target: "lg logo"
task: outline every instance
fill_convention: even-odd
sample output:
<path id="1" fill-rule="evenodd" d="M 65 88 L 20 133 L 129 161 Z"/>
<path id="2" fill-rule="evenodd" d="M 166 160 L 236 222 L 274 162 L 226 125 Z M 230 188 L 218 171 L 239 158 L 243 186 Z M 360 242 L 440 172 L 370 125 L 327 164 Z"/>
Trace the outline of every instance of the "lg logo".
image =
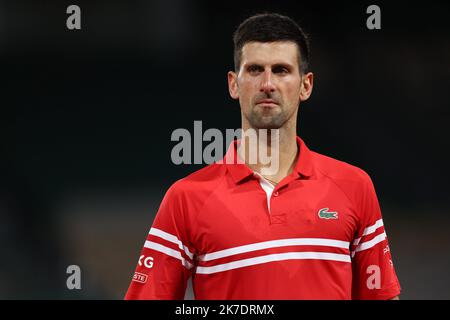
<path id="1" fill-rule="evenodd" d="M 141 255 L 139 259 L 138 264 L 140 266 L 145 265 L 143 266 L 149 269 L 153 267 L 153 261 L 154 261 L 153 257 L 145 257 L 145 255 Z"/>

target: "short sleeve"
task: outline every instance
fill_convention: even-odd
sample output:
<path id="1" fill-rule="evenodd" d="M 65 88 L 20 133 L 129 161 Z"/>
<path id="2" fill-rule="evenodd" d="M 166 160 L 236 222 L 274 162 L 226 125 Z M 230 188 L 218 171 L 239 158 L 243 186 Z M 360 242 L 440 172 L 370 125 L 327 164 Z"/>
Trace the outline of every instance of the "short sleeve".
<path id="1" fill-rule="evenodd" d="M 161 204 L 149 233 L 147 237 L 142 250 L 130 285 L 125 297 L 126 300 L 142 299 L 148 300 L 152 299 L 177 300 L 183 299 L 186 289 L 188 280 L 191 275 L 193 269 L 194 251 L 188 240 L 188 230 L 185 219 L 185 209 L 179 192 L 172 186 L 167 192 Z"/>
<path id="2" fill-rule="evenodd" d="M 352 266 L 353 275 L 352 280 L 352 299 L 368 299 L 373 300 L 390 299 L 400 294 L 401 288 L 393 265 L 391 248 L 389 246 L 386 230 L 383 220 L 381 211 L 373 184 L 369 176 L 364 173 L 361 189 L 359 193 L 358 211 L 359 217 L 358 230 L 356 231 L 355 238 L 351 246 Z"/>

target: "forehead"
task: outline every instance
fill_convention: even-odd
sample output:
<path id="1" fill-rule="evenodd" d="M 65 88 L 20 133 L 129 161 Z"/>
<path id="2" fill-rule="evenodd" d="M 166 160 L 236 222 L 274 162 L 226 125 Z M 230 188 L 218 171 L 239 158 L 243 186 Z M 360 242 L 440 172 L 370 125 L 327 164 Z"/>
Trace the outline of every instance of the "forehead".
<path id="1" fill-rule="evenodd" d="M 241 61 L 241 65 L 243 65 L 251 63 L 264 64 L 287 63 L 296 66 L 298 65 L 299 52 L 297 44 L 293 42 L 289 41 L 279 41 L 275 42 L 249 42 L 244 45 L 242 49 Z"/>

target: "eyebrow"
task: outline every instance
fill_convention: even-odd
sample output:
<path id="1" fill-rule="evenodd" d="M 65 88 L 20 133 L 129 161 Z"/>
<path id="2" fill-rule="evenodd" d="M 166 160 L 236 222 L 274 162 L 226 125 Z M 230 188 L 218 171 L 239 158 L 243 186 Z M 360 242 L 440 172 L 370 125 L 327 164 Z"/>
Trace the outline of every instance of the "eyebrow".
<path id="1" fill-rule="evenodd" d="M 277 63 L 273 63 L 275 64 L 271 65 L 271 68 L 284 67 L 290 70 L 293 70 L 294 68 L 294 66 L 292 64 L 283 62 L 279 62 Z M 254 62 L 249 62 L 244 65 L 245 69 L 246 68 L 253 66 L 260 67 L 264 67 L 264 65 L 260 63 Z"/>
<path id="2" fill-rule="evenodd" d="M 273 65 L 272 64 L 272 68 L 274 68 L 281 67 L 286 68 L 290 70 L 293 70 L 294 68 L 294 66 L 288 63 L 277 63 Z"/>

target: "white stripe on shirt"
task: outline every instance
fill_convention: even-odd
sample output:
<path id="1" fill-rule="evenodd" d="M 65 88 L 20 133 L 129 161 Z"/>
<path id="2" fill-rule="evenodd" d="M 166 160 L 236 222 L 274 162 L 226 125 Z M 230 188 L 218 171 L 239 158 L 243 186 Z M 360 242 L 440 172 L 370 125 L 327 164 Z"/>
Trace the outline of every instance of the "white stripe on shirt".
<path id="1" fill-rule="evenodd" d="M 327 260 L 343 262 L 350 263 L 351 261 L 350 256 L 345 254 L 341 254 L 318 252 L 286 252 L 288 253 L 283 253 L 266 255 L 252 258 L 245 259 L 217 265 L 209 267 L 196 267 L 196 274 L 209 274 L 226 271 L 239 268 L 277 261 L 292 260 L 304 259 L 323 260 Z"/>

